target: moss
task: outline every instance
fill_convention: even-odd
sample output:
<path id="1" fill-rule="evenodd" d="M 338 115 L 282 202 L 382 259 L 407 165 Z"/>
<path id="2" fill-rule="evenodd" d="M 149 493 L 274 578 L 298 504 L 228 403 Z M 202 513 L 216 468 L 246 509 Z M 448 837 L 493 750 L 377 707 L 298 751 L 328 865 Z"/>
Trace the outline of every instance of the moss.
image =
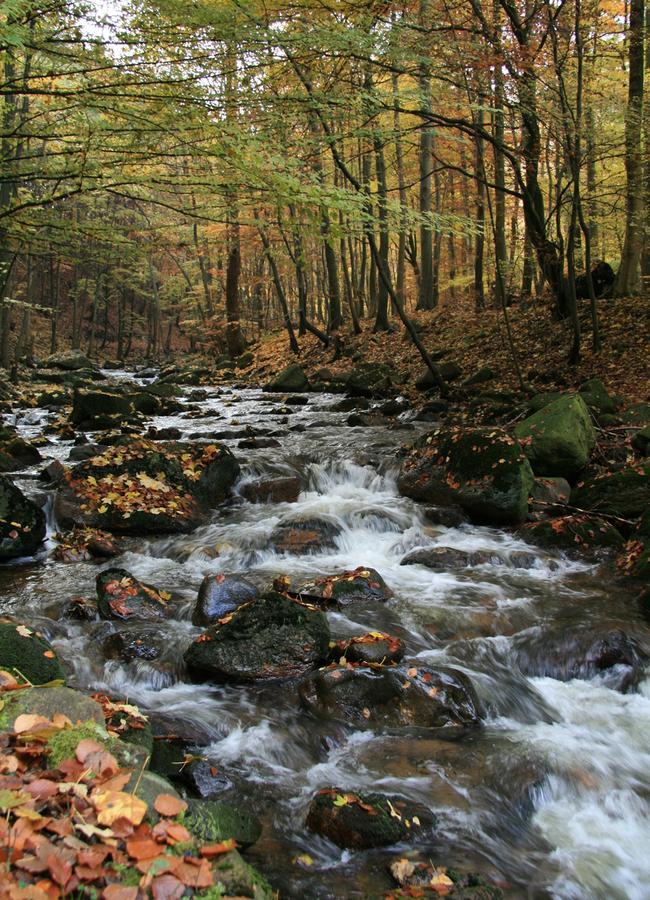
<path id="1" fill-rule="evenodd" d="M 250 846 L 258 840 L 261 834 L 261 824 L 255 817 L 245 811 L 231 805 L 217 801 L 191 800 L 185 815 L 185 825 L 195 838 L 208 843 L 219 842 L 232 838 L 236 840 L 239 845 L 245 847 Z"/>
<path id="2" fill-rule="evenodd" d="M 92 720 L 72 727 L 62 729 L 52 736 L 47 743 L 47 752 L 50 765 L 54 768 L 58 767 L 64 760 L 74 758 L 77 746 L 82 740 L 89 739 L 97 741 L 106 746 L 109 742 L 109 737 L 105 729 Z"/>
<path id="3" fill-rule="evenodd" d="M 623 519 L 631 520 L 640 517 L 650 506 L 650 464 L 646 464 L 625 468 L 618 471 L 589 478 L 575 488 L 571 495 L 571 505 L 583 509 L 592 509 L 602 514 L 617 516 Z"/>
<path id="4" fill-rule="evenodd" d="M 536 475 L 553 476 L 572 477 L 585 467 L 596 440 L 596 434 L 584 399 L 577 395 L 565 395 L 540 410 L 516 426 L 515 431 L 516 436 L 526 447 L 526 453 Z"/>
<path id="5" fill-rule="evenodd" d="M 35 685 L 46 684 L 54 680 L 65 679 L 65 672 L 57 656 L 48 642 L 31 629 L 26 629 L 31 633 L 24 633 L 25 626 L 18 625 L 14 623 L 0 623 L 0 668 L 18 673 L 31 683 Z"/>

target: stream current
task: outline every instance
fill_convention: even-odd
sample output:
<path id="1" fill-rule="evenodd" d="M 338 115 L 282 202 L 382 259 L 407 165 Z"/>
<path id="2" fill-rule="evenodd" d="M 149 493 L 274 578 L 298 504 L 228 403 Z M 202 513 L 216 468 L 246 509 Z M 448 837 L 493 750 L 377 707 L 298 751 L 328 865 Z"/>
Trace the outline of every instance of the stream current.
<path id="1" fill-rule="evenodd" d="M 93 597 L 98 562 L 64 564 L 48 557 L 57 523 L 49 521 L 49 538 L 40 556 L 0 567 L 0 610 L 42 628 L 73 672 L 72 686 L 125 695 L 150 716 L 196 738 L 201 753 L 226 773 L 234 786 L 219 797 L 251 808 L 264 823 L 263 837 L 247 854 L 285 898 L 379 897 L 393 886 L 385 867 L 391 860 L 413 852 L 435 864 L 479 871 L 501 886 L 506 897 L 613 898 L 644 900 L 650 896 L 650 684 L 648 673 L 626 694 L 620 690 L 626 675 L 620 666 L 589 680 L 524 676 L 517 661 L 570 633 L 577 624 L 605 632 L 620 628 L 648 651 L 650 632 L 632 598 L 602 566 L 533 548 L 502 531 L 468 525 L 452 528 L 429 525 L 420 506 L 397 494 L 395 449 L 434 425 L 408 421 L 408 413 L 391 428 L 348 427 L 346 413 L 334 411 L 341 397 L 311 394 L 305 406 L 284 406 L 280 398 L 247 388 L 214 388 L 200 404 L 201 418 L 188 411 L 152 420 L 154 427 L 178 426 L 186 440 L 220 440 L 233 449 L 242 467 L 242 480 L 298 474 L 305 484 L 297 503 L 252 504 L 240 499 L 214 514 L 212 523 L 184 536 L 125 539 L 123 555 L 110 562 L 171 593 L 170 619 L 160 626 L 166 644 L 160 659 L 126 664 L 105 658 L 100 647 L 118 623 L 66 621 L 57 616 L 73 596 Z M 199 585 L 205 574 L 241 573 L 262 587 L 284 572 L 299 582 L 360 567 L 375 567 L 395 594 L 383 606 L 356 604 L 328 614 L 333 640 L 382 629 L 405 641 L 407 662 L 458 667 L 471 678 L 488 714 L 481 731 L 456 743 L 429 737 L 424 730 L 382 733 L 313 721 L 299 706 L 294 685 L 226 686 L 192 683 L 183 668 L 183 651 L 200 632 L 190 621 Z M 438 817 L 437 828 L 414 843 L 361 853 L 341 850 L 303 826 L 308 805 L 317 789 L 328 787 L 399 794 L 428 805 Z M 267 548 L 269 534 L 284 517 L 302 514 L 327 518 L 340 527 L 335 549 L 308 556 L 279 555 Z M 399 563 L 410 549 L 434 546 L 490 551 L 490 562 L 444 572 Z M 39 436 L 54 414 L 42 409 L 19 410 L 6 418 L 26 439 Z M 277 436 L 282 447 L 238 451 L 236 442 L 248 433 Z M 34 476 L 41 466 L 18 474 L 15 481 L 30 495 L 44 494 Z M 42 455 L 66 461 L 72 443 L 52 438 Z M 571 665 L 554 653 L 555 675 Z"/>

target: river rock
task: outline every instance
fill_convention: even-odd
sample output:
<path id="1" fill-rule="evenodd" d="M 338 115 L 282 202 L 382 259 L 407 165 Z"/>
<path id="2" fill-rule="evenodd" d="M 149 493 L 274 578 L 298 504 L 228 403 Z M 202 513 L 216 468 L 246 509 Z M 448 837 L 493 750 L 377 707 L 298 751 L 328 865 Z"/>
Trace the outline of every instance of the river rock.
<path id="1" fill-rule="evenodd" d="M 105 570 L 98 575 L 96 582 L 100 618 L 120 620 L 164 619 L 168 616 L 167 605 L 170 595 L 140 581 L 125 569 L 116 567 Z"/>
<path id="2" fill-rule="evenodd" d="M 103 727 L 105 723 L 102 707 L 95 701 L 80 692 L 64 686 L 53 686 L 45 688 L 35 687 L 10 693 L 4 695 L 5 704 L 0 714 L 0 730 L 11 730 L 13 723 L 19 715 L 26 714 L 43 716 L 50 721 L 58 713 L 67 716 L 73 724 L 93 720 Z"/>
<path id="3" fill-rule="evenodd" d="M 202 524 L 208 516 L 208 511 L 226 499 L 239 474 L 239 464 L 230 451 L 221 445 L 182 445 L 162 446 L 142 439 L 125 442 L 123 437 L 118 445 L 105 449 L 103 453 L 84 462 L 66 474 L 66 483 L 58 492 L 55 501 L 55 514 L 60 526 L 85 525 L 113 532 L 132 533 L 187 533 Z"/>
<path id="4" fill-rule="evenodd" d="M 269 392 L 292 393 L 302 393 L 309 390 L 309 382 L 302 367 L 298 364 L 293 364 L 283 370 L 273 379 L 263 387 L 263 390 Z"/>
<path id="5" fill-rule="evenodd" d="M 397 637 L 382 632 L 374 631 L 366 634 L 343 640 L 337 641 L 332 650 L 331 656 L 336 663 L 342 658 L 351 663 L 360 663 L 366 665 L 392 665 L 401 661 L 405 652 L 404 643 Z"/>
<path id="6" fill-rule="evenodd" d="M 343 607 L 355 602 L 366 602 L 370 603 L 387 602 L 394 594 L 376 570 L 361 566 L 354 570 L 317 579 L 310 583 L 301 585 L 295 592 L 289 591 L 305 601 L 326 608 L 333 604 Z"/>
<path id="7" fill-rule="evenodd" d="M 66 370 L 64 371 L 92 370 L 97 368 L 96 364 L 79 350 L 73 349 L 53 354 L 46 359 L 43 364 L 45 368 L 52 368 Z"/>
<path id="8" fill-rule="evenodd" d="M 460 507 L 429 506 L 424 509 L 424 516 L 430 523 L 449 528 L 457 528 L 469 521 L 467 517 Z"/>
<path id="9" fill-rule="evenodd" d="M 469 551 L 448 547 L 430 547 L 416 549 L 410 552 L 401 560 L 400 565 L 421 565 L 436 571 L 452 571 L 459 568 L 463 568 L 491 563 L 500 563 L 503 559 L 489 551 Z"/>
<path id="10" fill-rule="evenodd" d="M 259 592 L 255 585 L 238 575 L 219 574 L 206 576 L 200 585 L 197 602 L 192 615 L 192 624 L 199 626 L 207 626 L 217 623 L 219 619 L 233 612 L 242 605 L 258 598 Z"/>
<path id="11" fill-rule="evenodd" d="M 301 488 L 301 480 L 297 475 L 279 478 L 265 479 L 260 479 L 243 484 L 239 489 L 241 496 L 251 503 L 293 503 L 297 501 Z"/>
<path id="12" fill-rule="evenodd" d="M 323 669 L 302 682 L 299 687 L 300 701 L 306 708 L 318 717 L 337 720 L 354 727 L 377 727 L 398 728 L 412 726 L 439 730 L 441 737 L 457 737 L 468 729 L 479 724 L 482 715 L 480 705 L 470 680 L 461 671 L 450 668 L 433 668 L 418 666 L 381 669 L 345 666 Z"/>
<path id="13" fill-rule="evenodd" d="M 564 395 L 517 425 L 514 430 L 526 453 L 535 474 L 542 476 L 556 476 L 572 479 L 586 466 L 596 441 L 596 434 L 589 411 L 581 395 Z"/>
<path id="14" fill-rule="evenodd" d="M 228 622 L 208 628 L 185 652 L 185 662 L 189 669 L 198 676 L 222 682 L 226 681 L 247 682 L 296 677 L 310 672 L 327 658 L 330 635 L 327 620 L 323 613 L 309 609 L 299 603 L 277 593 L 269 594 L 235 611 Z"/>
<path id="15" fill-rule="evenodd" d="M 340 532 L 340 528 L 334 523 L 324 518 L 308 517 L 303 516 L 281 521 L 272 532 L 269 539 L 269 545 L 278 553 L 288 553 L 298 555 L 304 555 L 333 549 L 337 546 L 335 539 Z"/>
<path id="16" fill-rule="evenodd" d="M 405 896 L 418 896 L 433 892 L 434 896 L 448 896 L 462 900 L 502 900 L 503 896 L 502 890 L 494 886 L 477 872 L 460 872 L 456 869 L 433 863 L 430 859 L 418 860 L 410 854 L 408 858 L 403 857 L 395 860 L 389 867 L 389 871 L 397 883 L 406 891 Z"/>
<path id="17" fill-rule="evenodd" d="M 9 478 L 0 475 L 0 561 L 33 555 L 45 538 L 46 524 L 44 513 L 33 501 L 25 497 Z"/>
<path id="18" fill-rule="evenodd" d="M 35 465 L 42 460 L 41 454 L 37 448 L 22 438 L 16 436 L 0 442 L 0 471 L 10 472 Z"/>
<path id="19" fill-rule="evenodd" d="M 597 548 L 620 548 L 624 543 L 623 537 L 612 523 L 595 515 L 575 514 L 547 519 L 537 522 L 527 523 L 519 529 L 518 536 L 530 543 L 547 548 L 555 547 L 567 550 L 581 551 Z"/>
<path id="20" fill-rule="evenodd" d="M 244 848 L 251 846 L 258 840 L 262 832 L 262 826 L 257 818 L 243 809 L 215 800 L 194 799 L 189 801 L 189 807 L 184 818 L 184 824 L 196 839 L 206 843 L 216 843 L 230 839 L 236 840 L 238 845 Z"/>
<path id="21" fill-rule="evenodd" d="M 0 670 L 7 670 L 14 673 L 19 679 L 25 678 L 33 685 L 44 685 L 51 681 L 65 678 L 65 673 L 57 655 L 48 641 L 36 630 L 23 624 L 0 622 Z"/>
<path id="22" fill-rule="evenodd" d="M 383 363 L 358 363 L 347 378 L 346 385 L 348 393 L 356 397 L 365 397 L 369 398 L 385 396 L 391 389 L 394 370 L 391 366 Z"/>
<path id="23" fill-rule="evenodd" d="M 234 850 L 219 857 L 212 867 L 215 877 L 215 896 L 245 898 L 253 898 L 253 900 L 275 900 L 278 895 L 259 872 L 246 862 L 238 851 Z M 221 890 L 221 894 L 216 893 Z"/>
<path id="24" fill-rule="evenodd" d="M 161 655 L 166 638 L 157 630 L 150 629 L 130 632 L 118 632 L 108 636 L 101 647 L 107 659 L 118 659 L 127 664 L 137 659 L 144 660 L 155 660 Z"/>
<path id="25" fill-rule="evenodd" d="M 587 680 L 599 676 L 606 676 L 607 686 L 625 692 L 636 685 L 643 676 L 648 657 L 636 641 L 620 629 L 600 630 L 595 626 L 577 621 L 559 623 L 553 627 L 529 631 L 513 638 L 513 648 L 515 659 L 521 671 L 529 677 L 550 677 L 562 681 L 577 679 Z"/>
<path id="26" fill-rule="evenodd" d="M 312 799 L 308 812 L 306 824 L 309 829 L 328 838 L 340 848 L 365 849 L 386 846 L 418 836 L 422 831 L 435 825 L 436 819 L 427 807 L 400 797 L 375 793 L 355 792 L 334 788 L 320 790 Z"/>
<path id="27" fill-rule="evenodd" d="M 613 472 L 606 472 L 586 478 L 573 489 L 571 496 L 571 504 L 581 509 L 593 510 L 597 513 L 620 517 L 625 520 L 633 520 L 639 518 L 650 505 L 650 464 L 643 463 L 638 465 L 621 469 Z"/>
<path id="28" fill-rule="evenodd" d="M 113 428 L 124 420 L 129 422 L 133 420 L 136 409 L 130 397 L 121 394 L 105 391 L 79 389 L 74 391 L 71 418 L 72 425 L 88 430 L 103 430 Z"/>
<path id="29" fill-rule="evenodd" d="M 402 464 L 398 478 L 398 488 L 403 495 L 428 503 L 461 507 L 477 524 L 509 525 L 521 523 L 527 516 L 528 499 L 533 483 L 533 475 L 530 464 L 517 441 L 499 428 L 462 430 L 455 428 L 440 428 L 422 437 L 413 447 Z"/>

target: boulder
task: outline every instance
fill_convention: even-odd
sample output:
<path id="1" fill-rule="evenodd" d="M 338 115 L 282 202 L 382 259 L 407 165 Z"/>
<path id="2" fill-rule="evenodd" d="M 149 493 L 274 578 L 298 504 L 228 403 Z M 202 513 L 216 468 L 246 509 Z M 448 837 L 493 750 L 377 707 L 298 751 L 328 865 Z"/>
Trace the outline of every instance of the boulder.
<path id="1" fill-rule="evenodd" d="M 105 391 L 79 389 L 74 391 L 72 409 L 70 420 L 73 425 L 90 430 L 100 430 L 112 428 L 124 421 L 132 421 L 135 413 L 135 408 L 129 396 Z"/>
<path id="2" fill-rule="evenodd" d="M 105 657 L 109 659 L 117 659 L 127 664 L 137 659 L 149 661 L 159 658 L 168 639 L 157 630 L 150 629 L 126 632 L 126 631 L 117 632 L 107 637 L 102 646 Z"/>
<path id="3" fill-rule="evenodd" d="M 331 658 L 338 663 L 342 658 L 351 663 L 358 663 L 371 666 L 388 665 L 396 664 L 402 660 L 405 652 L 404 642 L 396 637 L 382 632 L 374 631 L 366 634 L 343 640 L 337 641 L 332 649 Z"/>
<path id="4" fill-rule="evenodd" d="M 57 655 L 48 641 L 43 638 L 36 630 L 25 625 L 0 621 L 0 669 L 13 672 L 17 677 L 26 679 L 33 685 L 44 685 L 51 681 L 65 678 L 65 673 Z"/>
<path id="5" fill-rule="evenodd" d="M 595 515 L 575 514 L 547 519 L 523 525 L 518 532 L 518 536 L 530 543 L 547 548 L 557 548 L 584 552 L 585 549 L 606 548 L 619 548 L 623 546 L 624 538 L 612 523 Z"/>
<path id="6" fill-rule="evenodd" d="M 646 456 L 650 455 L 650 424 L 638 430 L 632 439 L 632 445 L 637 452 L 642 456 Z"/>
<path id="7" fill-rule="evenodd" d="M 123 621 L 138 620 L 164 619 L 168 616 L 167 605 L 170 595 L 140 581 L 125 569 L 116 567 L 104 570 L 97 576 L 96 583 L 100 618 Z"/>
<path id="8" fill-rule="evenodd" d="M 639 518 L 650 506 L 650 464 L 644 463 L 636 466 L 628 467 L 612 472 L 606 472 L 586 478 L 573 489 L 571 496 L 571 504 L 581 509 L 592 510 L 597 513 L 620 517 L 625 520 L 633 520 Z"/>
<path id="9" fill-rule="evenodd" d="M 347 377 L 346 386 L 347 390 L 352 396 L 369 398 L 383 396 L 390 390 L 392 383 L 392 377 L 395 373 L 392 367 L 383 363 L 359 363 Z"/>
<path id="10" fill-rule="evenodd" d="M 539 510 L 544 511 L 550 514 L 558 507 L 563 507 L 568 503 L 571 491 L 571 487 L 569 483 L 566 479 L 558 477 L 536 477 L 532 488 L 531 495 L 533 503 Z"/>
<path id="11" fill-rule="evenodd" d="M 493 380 L 496 378 L 496 374 L 492 368 L 488 366 L 484 366 L 465 379 L 462 383 L 463 387 L 470 387 L 476 385 L 485 383 Z"/>
<path id="12" fill-rule="evenodd" d="M 470 429 L 440 428 L 422 437 L 415 445 L 402 464 L 398 478 L 398 488 L 403 495 L 428 503 L 460 507 L 477 524 L 507 525 L 518 524 L 526 518 L 528 510 L 528 499 L 534 480 L 530 465 L 519 443 L 505 431 L 497 428 Z"/>
<path id="13" fill-rule="evenodd" d="M 260 479 L 245 483 L 239 487 L 240 495 L 246 500 L 252 503 L 292 503 L 297 501 L 301 488 L 301 479 L 296 476 L 267 479 Z"/>
<path id="14" fill-rule="evenodd" d="M 230 839 L 234 839 L 240 847 L 246 848 L 254 844 L 262 834 L 262 826 L 257 818 L 243 809 L 215 800 L 191 799 L 184 818 L 183 823 L 193 836 L 202 842 L 210 844 L 217 843 Z"/>
<path id="15" fill-rule="evenodd" d="M 192 624 L 199 626 L 205 626 L 216 624 L 220 619 L 236 610 L 243 604 L 251 602 L 259 597 L 259 592 L 255 585 L 238 575 L 219 574 L 206 576 L 200 586 L 196 605 L 192 615 Z"/>
<path id="16" fill-rule="evenodd" d="M 407 667 L 403 666 L 380 669 L 354 666 L 336 667 L 321 670 L 303 681 L 299 687 L 300 701 L 307 709 L 318 717 L 340 721 L 352 727 L 397 728 L 412 726 L 436 730 L 439 736 L 454 738 L 479 725 L 482 713 L 480 705 L 470 680 L 461 671 L 450 668 Z"/>
<path id="17" fill-rule="evenodd" d="M 285 520 L 279 523 L 270 535 L 269 544 L 277 553 L 288 553 L 298 555 L 304 555 L 334 549 L 336 545 L 336 538 L 340 532 L 340 528 L 331 521 L 321 518 L 307 517 L 303 516 Z"/>
<path id="18" fill-rule="evenodd" d="M 309 382 L 302 367 L 298 364 L 293 364 L 283 370 L 272 380 L 264 386 L 263 390 L 269 392 L 303 393 L 309 390 Z"/>
<path id="19" fill-rule="evenodd" d="M 323 613 L 311 610 L 299 603 L 277 593 L 272 593 L 238 609 L 222 624 L 211 626 L 185 652 L 185 663 L 196 676 L 222 682 L 249 682 L 296 677 L 310 672 L 326 659 L 329 646 L 329 626 Z"/>
<path id="20" fill-rule="evenodd" d="M 218 857 L 214 862 L 212 868 L 215 878 L 215 887 L 213 896 L 248 898 L 255 900 L 274 900 L 278 895 L 259 872 L 246 862 L 238 851 L 234 850 Z"/>
<path id="21" fill-rule="evenodd" d="M 339 847 L 354 849 L 367 849 L 389 845 L 418 836 L 422 831 L 435 825 L 436 819 L 427 807 L 400 797 L 375 793 L 355 792 L 334 788 L 320 790 L 312 799 L 308 812 L 306 824 L 309 829 L 328 838 Z"/>
<path id="22" fill-rule="evenodd" d="M 468 518 L 462 510 L 458 507 L 429 506 L 424 509 L 424 516 L 430 523 L 448 528 L 457 528 L 468 522 Z"/>
<path id="23" fill-rule="evenodd" d="M 596 434 L 589 412 L 582 397 L 577 395 L 565 395 L 517 425 L 515 429 L 515 434 L 523 446 L 535 474 L 542 476 L 556 476 L 572 479 L 585 467 L 596 441 Z"/>
<path id="24" fill-rule="evenodd" d="M 73 725 L 81 722 L 94 721 L 103 727 L 105 723 L 103 711 L 101 705 L 80 692 L 64 686 L 54 686 L 50 687 L 36 687 L 4 694 L 5 703 L 0 714 L 0 730 L 11 730 L 14 722 L 19 715 L 25 714 L 42 716 L 50 720 L 58 713 L 67 716 Z"/>
<path id="25" fill-rule="evenodd" d="M 393 596 L 393 592 L 387 585 L 379 573 L 374 569 L 362 567 L 356 569 L 318 579 L 310 583 L 304 584 L 294 591 L 288 591 L 306 602 L 327 608 L 333 604 L 343 607 L 355 602 L 365 602 L 370 603 L 385 602 Z"/>
<path id="26" fill-rule="evenodd" d="M 99 455 L 84 462 L 66 474 L 66 481 L 55 498 L 55 514 L 61 527 L 82 525 L 120 533 L 186 533 L 203 523 L 209 515 L 208 511 L 226 499 L 239 474 L 239 465 L 231 452 L 221 445 L 182 445 L 162 446 L 146 440 L 126 441 L 122 438 L 118 444 L 106 449 Z"/>
<path id="27" fill-rule="evenodd" d="M 76 371 L 85 369 L 90 370 L 95 369 L 96 365 L 86 356 L 79 350 L 72 349 L 60 353 L 56 353 L 48 357 L 44 362 L 44 367 L 59 369 L 67 371 Z"/>
<path id="28" fill-rule="evenodd" d="M 639 427 L 650 426 L 650 403 L 635 403 L 627 406 L 625 410 L 620 415 L 623 424 Z"/>
<path id="29" fill-rule="evenodd" d="M 33 555 L 40 546 L 46 535 L 46 524 L 44 512 L 17 488 L 9 478 L 0 475 L 0 561 Z"/>
<path id="30" fill-rule="evenodd" d="M 597 416 L 604 414 L 612 414 L 616 412 L 619 405 L 617 401 L 609 395 L 601 379 L 597 378 L 593 378 L 581 384 L 578 390 L 590 410 Z"/>
<path id="31" fill-rule="evenodd" d="M 439 896 L 449 896 L 458 900 L 503 900 L 503 893 L 501 889 L 494 886 L 477 872 L 460 872 L 455 868 L 448 868 L 430 860 L 418 860 L 409 853 L 409 858 L 402 857 L 393 862 L 389 868 L 392 876 L 404 891 L 404 896 L 412 896 L 425 895 L 432 891 Z"/>
<path id="32" fill-rule="evenodd" d="M 499 564 L 503 559 L 490 551 L 468 551 L 449 547 L 437 546 L 435 547 L 421 548 L 411 551 L 401 560 L 400 565 L 421 565 L 436 571 L 452 571 L 456 569 L 492 563 Z"/>
<path id="33" fill-rule="evenodd" d="M 11 472 L 38 464 L 42 459 L 41 454 L 37 448 L 22 438 L 15 436 L 8 439 L 0 441 L 0 471 L 7 472 Z"/>

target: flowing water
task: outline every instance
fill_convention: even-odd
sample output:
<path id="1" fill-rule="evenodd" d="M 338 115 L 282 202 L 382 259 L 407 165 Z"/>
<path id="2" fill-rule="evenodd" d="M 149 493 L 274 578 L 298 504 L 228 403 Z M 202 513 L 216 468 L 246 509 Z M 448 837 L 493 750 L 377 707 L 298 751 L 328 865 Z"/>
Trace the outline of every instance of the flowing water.
<path id="1" fill-rule="evenodd" d="M 606 632 L 619 627 L 648 650 L 650 633 L 629 595 L 602 566 L 536 550 L 500 530 L 471 526 L 449 529 L 428 524 L 418 506 L 397 494 L 395 450 L 428 426 L 399 419 L 391 428 L 349 427 L 334 395 L 311 396 L 306 406 L 283 406 L 279 399 L 247 388 L 210 389 L 197 414 L 191 410 L 152 421 L 155 427 L 178 426 L 186 439 L 224 439 L 241 461 L 244 481 L 265 475 L 300 474 L 305 486 L 296 504 L 252 504 L 238 500 L 191 535 L 127 540 L 125 554 L 113 562 L 173 595 L 161 659 L 125 664 L 105 659 L 101 647 L 116 624 L 59 620 L 60 609 L 74 596 L 93 596 L 98 563 L 63 564 L 50 559 L 51 536 L 41 557 L 0 567 L 1 612 L 26 617 L 43 629 L 72 670 L 77 687 L 125 694 L 154 718 L 196 735 L 203 755 L 226 772 L 234 787 L 222 796 L 248 804 L 264 822 L 264 836 L 248 854 L 286 897 L 373 897 L 391 888 L 385 864 L 411 849 L 436 863 L 481 871 L 499 883 L 508 897 L 648 898 L 650 891 L 650 679 L 642 679 L 626 694 L 619 689 L 629 674 L 619 666 L 594 679 L 561 681 L 547 675 L 567 669 L 562 640 L 582 626 Z M 262 587 L 283 572 L 300 581 L 361 567 L 375 567 L 395 593 L 393 599 L 381 607 L 355 604 L 328 616 L 335 639 L 379 629 L 399 635 L 407 646 L 407 661 L 452 665 L 470 676 L 488 713 L 481 732 L 458 742 L 435 740 L 424 732 L 382 733 L 313 721 L 299 708 L 294 685 L 222 686 L 192 683 L 183 670 L 182 653 L 199 631 L 189 622 L 199 583 L 206 574 L 243 573 Z M 304 829 L 305 812 L 315 791 L 327 787 L 396 793 L 429 805 L 438 817 L 438 827 L 414 844 L 367 852 L 342 851 Z M 284 517 L 297 514 L 324 516 L 340 527 L 335 550 L 309 556 L 279 555 L 267 548 L 269 533 Z M 417 565 L 400 566 L 404 554 L 414 548 L 431 546 L 490 551 L 490 563 L 438 573 Z M 39 435 L 53 415 L 44 410 L 20 410 L 8 420 L 27 438 Z M 550 664 L 539 677 L 525 677 L 517 662 L 549 646 Z M 279 437 L 281 448 L 236 450 L 237 440 L 249 433 Z M 52 439 L 43 454 L 65 460 L 72 444 Z M 43 493 L 31 471 L 16 479 L 30 494 Z M 307 853 L 313 863 L 295 862 Z"/>

